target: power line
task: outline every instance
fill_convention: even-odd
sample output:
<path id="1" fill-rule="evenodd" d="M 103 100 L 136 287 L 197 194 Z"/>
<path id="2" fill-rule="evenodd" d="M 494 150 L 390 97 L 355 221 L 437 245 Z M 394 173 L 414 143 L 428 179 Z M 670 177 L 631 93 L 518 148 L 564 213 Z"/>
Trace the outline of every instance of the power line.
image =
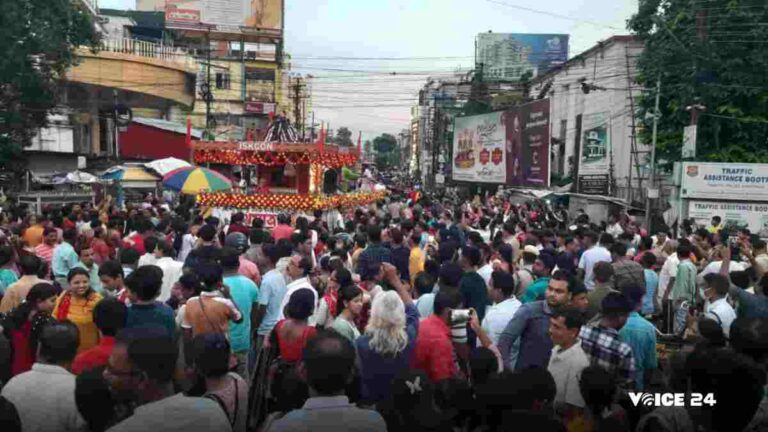
<path id="1" fill-rule="evenodd" d="M 516 5 L 495 0 L 484 0 L 487 2 L 510 8 L 553 17 L 570 21 L 588 24 L 599 27 L 609 28 L 615 30 L 624 30 L 613 26 L 607 25 L 593 21 L 578 19 L 573 17 L 552 12 L 535 9 L 524 6 Z"/>

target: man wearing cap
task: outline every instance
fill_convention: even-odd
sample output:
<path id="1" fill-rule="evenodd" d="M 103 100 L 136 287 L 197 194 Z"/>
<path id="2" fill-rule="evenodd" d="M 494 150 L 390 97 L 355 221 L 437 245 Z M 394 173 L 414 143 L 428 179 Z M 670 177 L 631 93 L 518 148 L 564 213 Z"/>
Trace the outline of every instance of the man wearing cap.
<path id="1" fill-rule="evenodd" d="M 248 248 L 248 240 L 245 234 L 238 232 L 230 232 L 225 239 L 225 246 L 235 249 L 239 255 L 239 264 L 238 273 L 241 275 L 246 277 L 252 281 L 258 286 L 261 281 L 261 276 L 257 265 L 251 261 L 247 259 L 244 253 Z"/>
<path id="2" fill-rule="evenodd" d="M 555 258 L 548 253 L 542 252 L 537 259 L 533 267 L 533 272 L 537 279 L 526 289 L 521 298 L 521 302 L 525 304 L 539 300 L 543 300 L 549 283 L 550 276 L 555 265 Z"/>
<path id="3" fill-rule="evenodd" d="M 611 292 L 607 294 L 602 302 L 602 319 L 595 325 L 583 327 L 580 334 L 582 341 L 582 348 L 592 364 L 596 364 L 617 375 L 620 380 L 624 380 L 631 389 L 636 369 L 632 348 L 620 339 L 619 332 L 625 325 L 632 310 L 631 304 L 623 294 Z"/>
<path id="4" fill-rule="evenodd" d="M 536 247 L 532 245 L 528 245 L 523 249 L 522 256 L 522 267 L 514 273 L 518 281 L 518 286 L 515 294 L 520 298 L 534 280 L 533 266 L 540 253 Z"/>

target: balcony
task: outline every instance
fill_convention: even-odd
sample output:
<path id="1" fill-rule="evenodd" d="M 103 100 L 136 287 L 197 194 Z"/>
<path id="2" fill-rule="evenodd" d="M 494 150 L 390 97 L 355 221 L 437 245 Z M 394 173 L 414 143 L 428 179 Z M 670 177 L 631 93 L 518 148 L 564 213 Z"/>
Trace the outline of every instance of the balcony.
<path id="1" fill-rule="evenodd" d="M 125 92 L 135 93 L 147 99 L 159 100 L 158 104 L 170 102 L 191 106 L 195 98 L 195 75 L 199 67 L 197 61 L 185 51 L 176 47 L 132 39 L 105 39 L 96 53 L 86 48 L 78 49 L 79 63 L 67 71 L 67 78 L 70 82 L 114 89 Z"/>

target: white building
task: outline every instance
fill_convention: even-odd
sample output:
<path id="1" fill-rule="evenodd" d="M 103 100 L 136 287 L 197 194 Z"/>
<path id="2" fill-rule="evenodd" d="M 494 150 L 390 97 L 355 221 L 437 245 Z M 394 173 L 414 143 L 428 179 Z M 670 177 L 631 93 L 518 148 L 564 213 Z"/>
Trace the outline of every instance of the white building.
<path id="1" fill-rule="evenodd" d="M 588 157 L 598 157 L 606 149 L 595 147 L 595 134 L 589 135 L 589 129 L 583 120 L 602 114 L 607 123 L 607 138 L 610 142 L 608 149 L 610 194 L 622 198 L 629 198 L 634 201 L 643 199 L 647 183 L 649 146 L 633 138 L 639 130 L 640 125 L 633 115 L 637 110 L 641 90 L 635 81 L 637 59 L 644 46 L 632 36 L 613 36 L 569 60 L 560 67 L 535 78 L 531 87 L 531 98 L 549 97 L 551 101 L 551 123 L 552 149 L 551 174 L 567 178 L 577 172 L 580 159 L 579 148 L 583 148 Z"/>

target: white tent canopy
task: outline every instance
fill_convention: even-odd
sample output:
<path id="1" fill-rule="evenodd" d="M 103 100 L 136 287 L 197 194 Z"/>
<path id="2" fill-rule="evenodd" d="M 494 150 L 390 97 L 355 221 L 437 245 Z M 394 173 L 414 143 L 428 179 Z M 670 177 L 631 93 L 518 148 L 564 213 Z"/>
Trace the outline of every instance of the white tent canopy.
<path id="1" fill-rule="evenodd" d="M 179 168 L 187 167 L 191 167 L 191 164 L 183 160 L 171 157 L 163 159 L 152 161 L 154 162 L 145 163 L 144 166 L 157 172 L 160 176 L 164 176 L 168 173 Z"/>

